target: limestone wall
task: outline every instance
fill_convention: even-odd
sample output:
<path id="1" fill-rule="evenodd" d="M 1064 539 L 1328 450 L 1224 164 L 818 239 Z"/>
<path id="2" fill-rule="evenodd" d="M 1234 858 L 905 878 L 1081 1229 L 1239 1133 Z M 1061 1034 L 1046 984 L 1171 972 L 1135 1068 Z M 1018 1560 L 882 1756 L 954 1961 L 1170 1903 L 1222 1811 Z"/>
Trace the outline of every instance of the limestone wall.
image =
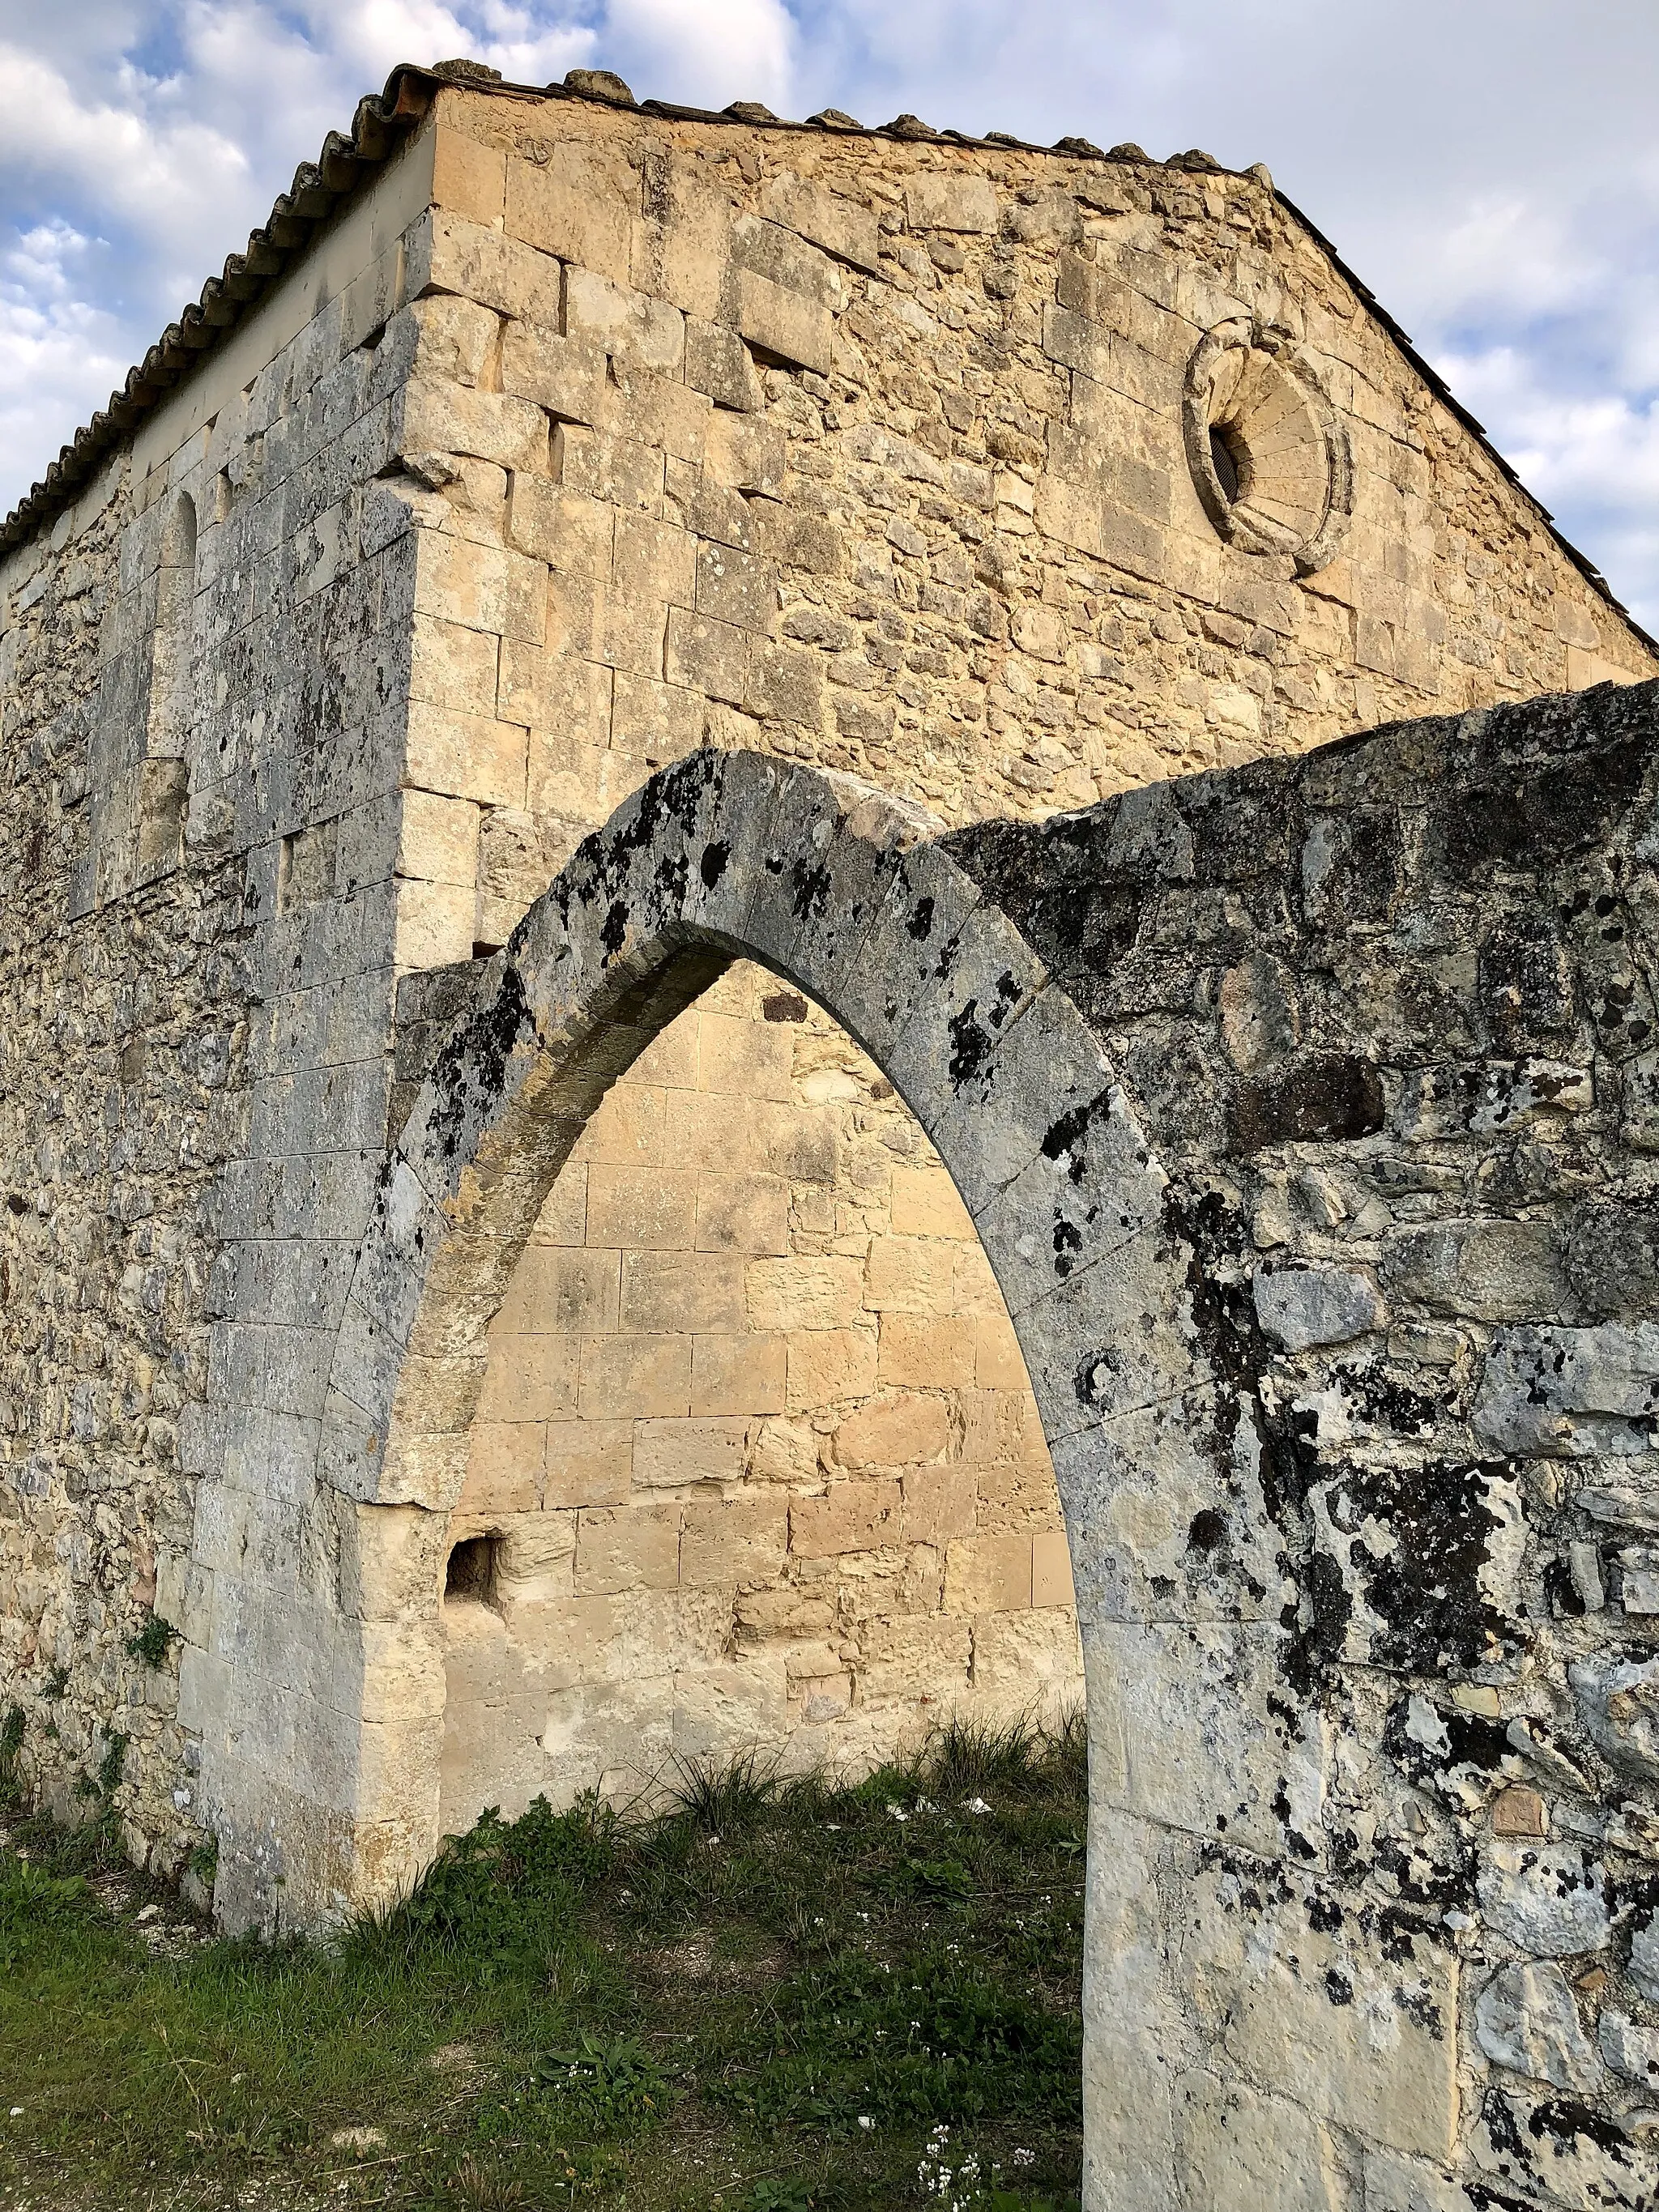
<path id="1" fill-rule="evenodd" d="M 355 1250 L 385 1139 L 398 921 L 393 879 L 407 826 L 398 798 L 411 580 L 375 503 L 403 369 L 381 337 L 403 295 L 404 228 L 429 203 L 432 160 L 418 143 L 321 239 L 311 257 L 116 453 L 94 486 L 0 567 L 0 870 L 5 1020 L 0 1273 L 5 1372 L 0 1471 L 0 1705 L 23 1715 L 22 1778 L 67 1818 L 95 1808 L 109 1781 L 134 1854 L 173 1871 L 192 1849 L 210 1885 L 213 1842 L 233 1830 L 240 1761 L 314 1809 L 356 1740 L 353 1650 L 339 1640 L 339 1590 L 319 1563 L 339 1553 L 337 1512 L 316 1486 L 312 1371 L 337 1318 L 343 1258 Z"/>
<path id="2" fill-rule="evenodd" d="M 663 1034 L 606 1099 L 556 1182 L 495 1323 L 452 1541 L 493 1540 L 487 1588 L 465 1583 L 447 1599 L 443 1829 L 467 1826 L 483 1807 L 599 1786 L 623 1798 L 647 1795 L 682 1759 L 757 1750 L 764 1758 L 853 1771 L 915 1744 L 945 1718 L 1052 1723 L 1083 1701 L 1066 1543 L 1040 1423 L 1007 1314 L 973 1224 L 932 1146 L 885 1079 L 829 1018 L 763 970 L 742 962 Z"/>

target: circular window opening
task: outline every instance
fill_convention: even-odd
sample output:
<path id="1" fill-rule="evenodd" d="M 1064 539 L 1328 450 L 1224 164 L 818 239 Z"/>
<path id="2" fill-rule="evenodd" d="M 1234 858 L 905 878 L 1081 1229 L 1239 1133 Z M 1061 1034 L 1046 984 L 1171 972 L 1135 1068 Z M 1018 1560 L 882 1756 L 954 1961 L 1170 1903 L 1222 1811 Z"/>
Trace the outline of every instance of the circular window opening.
<path id="1" fill-rule="evenodd" d="M 470 1602 L 493 1606 L 496 1600 L 499 1558 L 499 1539 L 488 1534 L 461 1540 L 452 1547 L 447 1565 L 444 1595 L 446 1602 Z"/>
<path id="2" fill-rule="evenodd" d="M 1352 505 L 1352 468 L 1346 434 L 1311 368 L 1285 336 L 1241 319 L 1218 326 L 1201 340 L 1188 365 L 1182 417 L 1189 465 L 1200 500 L 1218 532 L 1243 551 L 1291 556 L 1302 573 L 1310 573 L 1331 561 L 1347 525 Z"/>

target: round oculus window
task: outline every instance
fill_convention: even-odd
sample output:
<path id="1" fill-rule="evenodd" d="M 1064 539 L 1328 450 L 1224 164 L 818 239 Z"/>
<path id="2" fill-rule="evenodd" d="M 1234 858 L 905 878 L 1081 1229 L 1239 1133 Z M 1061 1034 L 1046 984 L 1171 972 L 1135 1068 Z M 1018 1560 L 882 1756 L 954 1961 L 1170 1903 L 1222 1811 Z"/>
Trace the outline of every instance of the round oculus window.
<path id="1" fill-rule="evenodd" d="M 1218 325 L 1200 342 L 1188 367 L 1183 405 L 1183 426 L 1189 467 L 1201 501 L 1219 534 L 1244 551 L 1291 556 L 1303 573 L 1312 573 L 1335 557 L 1352 507 L 1352 465 L 1346 434 L 1313 371 L 1288 336 L 1242 318 Z"/>

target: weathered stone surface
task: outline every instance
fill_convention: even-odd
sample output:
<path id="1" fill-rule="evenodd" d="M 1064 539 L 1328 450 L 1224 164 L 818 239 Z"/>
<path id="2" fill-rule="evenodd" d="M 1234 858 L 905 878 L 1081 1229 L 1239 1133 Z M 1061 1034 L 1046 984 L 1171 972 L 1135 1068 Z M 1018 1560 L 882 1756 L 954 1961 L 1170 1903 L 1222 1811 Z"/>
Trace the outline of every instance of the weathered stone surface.
<path id="1" fill-rule="evenodd" d="M 1368 1278 L 1346 1270 L 1302 1268 L 1257 1273 L 1253 1289 L 1256 1316 L 1266 1334 L 1289 1351 L 1300 1352 L 1316 1346 L 1344 1343 L 1380 1325 L 1384 1315 L 1374 1285 Z"/>
<path id="2" fill-rule="evenodd" d="M 1611 1938 L 1602 1866 L 1589 1862 L 1582 1850 L 1568 1845 L 1546 1845 L 1505 1841 L 1495 1843 L 1479 1881 L 1480 1895 L 1492 1924 L 1506 1940 L 1537 1957 L 1553 1958 L 1604 1948 Z"/>
<path id="3" fill-rule="evenodd" d="M 1583 2032 L 1571 1987 L 1559 1968 L 1548 1964 L 1502 1968 L 1479 1994 L 1475 2004 L 1476 2036 L 1482 2051 L 1494 2065 L 1549 2083 L 1565 2093 L 1592 2094 L 1601 2086 L 1601 2071 L 1595 2049 Z M 1603 2014 L 1600 2033 L 1604 2053 L 1608 2041 L 1607 2014 Z"/>

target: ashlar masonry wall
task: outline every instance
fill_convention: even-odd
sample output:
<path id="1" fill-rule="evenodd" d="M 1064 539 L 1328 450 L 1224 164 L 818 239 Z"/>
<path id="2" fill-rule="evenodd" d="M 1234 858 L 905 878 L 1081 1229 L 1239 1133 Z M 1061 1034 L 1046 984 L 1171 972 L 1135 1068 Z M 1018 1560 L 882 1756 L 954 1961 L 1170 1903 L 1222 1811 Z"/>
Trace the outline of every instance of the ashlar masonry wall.
<path id="1" fill-rule="evenodd" d="M 741 962 L 664 1032 L 606 1098 L 554 1184 L 495 1324 L 452 1540 L 492 1547 L 488 1572 L 446 1596 L 443 1830 L 466 1826 L 482 1808 L 597 1787 L 634 1798 L 675 1776 L 675 1760 L 757 1750 L 768 1759 L 854 1771 L 913 1746 L 945 1717 L 1055 1723 L 1083 1699 L 1066 1538 L 1042 1430 L 1012 1328 L 975 1227 L 931 1144 L 886 1080 L 828 1017 L 763 969 Z"/>

